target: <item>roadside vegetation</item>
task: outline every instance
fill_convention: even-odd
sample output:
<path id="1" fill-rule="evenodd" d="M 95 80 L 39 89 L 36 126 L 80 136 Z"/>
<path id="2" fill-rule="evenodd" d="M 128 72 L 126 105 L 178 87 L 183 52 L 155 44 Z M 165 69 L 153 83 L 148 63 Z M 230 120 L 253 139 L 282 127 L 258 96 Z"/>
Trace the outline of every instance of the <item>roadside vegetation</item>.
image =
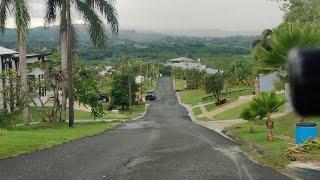
<path id="1" fill-rule="evenodd" d="M 87 123 L 76 123 L 73 128 L 69 128 L 67 123 L 57 122 L 55 123 L 43 123 L 34 125 L 13 127 L 9 129 L 5 130 L 0 130 L 0 159 L 9 157 L 13 157 L 22 154 L 45 148 L 47 148 L 83 137 L 90 136 L 115 128 L 117 125 L 117 123 L 103 123 L 101 122 L 97 123 L 93 122 Z"/>
<path id="2" fill-rule="evenodd" d="M 242 143 L 241 148 L 245 151 L 252 155 L 260 162 L 264 165 L 276 168 L 280 170 L 284 169 L 286 165 L 290 163 L 290 160 L 301 161 L 305 161 L 314 159 L 318 159 L 320 156 L 320 151 L 316 149 L 306 153 L 295 154 L 295 157 L 286 157 L 286 153 L 290 148 L 295 147 L 295 125 L 300 119 L 296 114 L 292 113 L 285 116 L 274 120 L 274 126 L 273 131 L 274 137 L 272 142 L 267 141 L 266 136 L 268 133 L 264 120 L 254 121 L 254 129 L 252 135 L 249 131 L 250 127 L 250 123 L 241 124 L 226 128 L 226 133 L 236 139 Z M 305 122 L 313 122 L 320 123 L 320 118 L 306 118 Z M 319 125 L 317 130 L 320 130 Z"/>

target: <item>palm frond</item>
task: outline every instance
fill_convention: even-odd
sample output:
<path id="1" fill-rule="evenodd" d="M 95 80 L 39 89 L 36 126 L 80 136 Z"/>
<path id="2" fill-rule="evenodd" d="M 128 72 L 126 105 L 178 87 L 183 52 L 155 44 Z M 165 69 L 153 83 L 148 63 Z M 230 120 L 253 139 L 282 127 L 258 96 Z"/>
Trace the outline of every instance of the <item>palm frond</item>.
<path id="1" fill-rule="evenodd" d="M 1 33 L 4 33 L 5 29 L 6 21 L 8 14 L 11 14 L 12 13 L 12 9 L 10 8 L 11 2 L 11 0 L 2 0 L 0 3 L 0 29 Z"/>
<path id="2" fill-rule="evenodd" d="M 111 0 L 86 0 L 87 4 L 89 4 L 93 9 L 97 9 L 106 19 L 108 24 L 110 25 L 112 33 L 117 34 L 119 30 L 119 28 L 118 15 L 116 10 L 114 7 L 113 2 L 115 1 Z"/>
<path id="3" fill-rule="evenodd" d="M 29 5 L 27 0 L 14 0 L 13 3 L 14 3 L 13 8 L 14 10 L 13 15 L 14 13 L 15 22 L 17 30 L 18 38 L 20 40 L 25 40 L 27 33 L 28 28 L 30 24 L 31 18 L 29 12 Z"/>
<path id="4" fill-rule="evenodd" d="M 48 0 L 46 1 L 45 10 L 46 13 L 44 19 L 45 24 L 50 24 L 54 22 L 55 20 L 56 22 L 57 16 L 57 10 L 60 9 L 61 9 L 62 3 L 63 0 Z"/>
<path id="5" fill-rule="evenodd" d="M 105 47 L 106 43 L 106 40 L 107 32 L 103 22 L 102 21 L 96 13 L 92 7 L 88 6 L 88 4 L 87 3 L 82 1 L 83 0 L 74 0 L 76 7 L 81 14 L 84 20 L 85 24 L 88 28 L 89 33 L 91 40 L 95 46 L 100 47 Z"/>

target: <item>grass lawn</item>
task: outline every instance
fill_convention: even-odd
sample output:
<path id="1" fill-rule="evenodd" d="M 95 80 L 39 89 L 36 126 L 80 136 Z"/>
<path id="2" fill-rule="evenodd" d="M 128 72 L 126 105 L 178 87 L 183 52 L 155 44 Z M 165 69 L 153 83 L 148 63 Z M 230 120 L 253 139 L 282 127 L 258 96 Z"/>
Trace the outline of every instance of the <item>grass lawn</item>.
<path id="1" fill-rule="evenodd" d="M 37 122 L 41 121 L 41 116 L 39 112 L 37 107 L 29 107 L 29 112 L 30 120 L 33 122 Z M 92 119 L 91 114 L 91 112 L 87 112 L 79 110 L 75 110 L 75 117 L 76 121 L 78 119 Z M 18 123 L 22 123 L 22 114 L 20 114 L 19 116 L 18 114 L 17 121 Z"/>
<path id="2" fill-rule="evenodd" d="M 132 108 L 132 113 L 131 117 L 135 118 L 136 117 L 140 116 L 144 111 L 145 110 L 145 106 L 144 104 L 141 104 L 137 105 L 133 105 Z M 127 118 L 130 116 L 129 110 L 123 110 L 125 111 L 120 110 L 120 114 L 113 114 L 115 115 L 119 115 L 117 116 L 121 115 Z M 110 115 L 109 113 L 107 116 Z"/>
<path id="3" fill-rule="evenodd" d="M 176 79 L 174 82 L 175 82 L 174 85 L 175 87 L 173 88 L 177 91 L 181 91 L 185 90 L 185 80 Z"/>
<path id="4" fill-rule="evenodd" d="M 214 119 L 221 120 L 238 119 L 240 118 L 240 115 L 244 108 L 248 107 L 249 103 L 245 103 L 245 104 L 239 106 L 226 111 L 219 114 L 213 117 Z M 276 113 L 281 113 L 285 111 L 285 104 L 280 107 L 278 112 Z M 285 98 L 284 94 L 277 94 L 277 97 L 283 99 Z"/>
<path id="5" fill-rule="evenodd" d="M 25 153 L 45 148 L 48 148 L 66 142 L 83 137 L 94 135 L 116 127 L 116 124 L 100 123 L 76 123 L 72 129 L 68 127 L 67 123 L 43 123 L 36 125 L 22 126 L 16 127 L 10 130 L 0 130 L 0 158 L 13 157 Z"/>
<path id="6" fill-rule="evenodd" d="M 198 105 L 199 102 L 202 102 L 202 98 L 206 96 L 206 94 L 204 90 L 201 90 L 198 89 L 194 90 L 187 90 L 179 92 L 181 99 L 182 103 L 187 104 L 194 106 L 194 105 Z"/>
<path id="7" fill-rule="evenodd" d="M 202 111 L 200 107 L 196 107 L 192 109 L 195 116 L 197 116 L 203 113 L 202 112 Z"/>
<path id="8" fill-rule="evenodd" d="M 255 158 L 264 165 L 279 169 L 280 170 L 284 168 L 290 161 L 284 156 L 284 154 L 288 148 L 294 146 L 295 128 L 295 124 L 298 120 L 297 116 L 293 113 L 283 117 L 275 120 L 275 128 L 272 130 L 275 136 L 273 142 L 266 142 L 267 130 L 265 126 L 264 121 L 255 124 L 254 130 L 254 134 L 249 134 L 249 123 L 241 125 L 236 125 L 225 129 L 244 144 L 240 147 L 244 150 L 255 157 Z M 297 160 L 301 160 L 320 159 L 320 152 L 316 151 L 308 154 L 299 155 Z M 309 122 L 315 122 L 320 123 L 320 118 L 307 118 L 306 121 Z"/>
<path id="9" fill-rule="evenodd" d="M 240 115 L 243 109 L 249 105 L 249 103 L 244 103 L 246 104 L 243 104 L 237 107 L 230 109 L 215 116 L 213 118 L 217 120 L 222 120 L 239 119 L 240 117 Z"/>
<path id="10" fill-rule="evenodd" d="M 217 108 L 217 105 L 215 103 L 211 103 L 213 104 L 205 105 L 206 110 L 209 112 Z"/>

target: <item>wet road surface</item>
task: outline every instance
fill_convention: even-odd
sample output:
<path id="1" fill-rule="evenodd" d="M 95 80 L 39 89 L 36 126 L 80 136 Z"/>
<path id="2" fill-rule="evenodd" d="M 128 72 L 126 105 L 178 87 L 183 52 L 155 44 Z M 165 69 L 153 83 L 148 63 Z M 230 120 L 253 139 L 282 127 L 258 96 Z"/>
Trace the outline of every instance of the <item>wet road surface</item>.
<path id="1" fill-rule="evenodd" d="M 156 93 L 158 98 L 152 104 L 146 117 L 134 122 L 129 122 L 122 125 L 114 130 L 103 133 L 93 137 L 84 138 L 79 140 L 17 157 L 8 159 L 0 160 L 0 179 L 65 179 L 69 180 L 74 179 L 131 179 L 142 180 L 171 179 L 175 180 L 184 179 L 221 179 L 225 180 L 234 179 L 241 179 L 245 180 L 254 179 L 269 179 L 273 180 L 286 179 L 288 178 L 270 168 L 262 166 L 250 160 L 245 154 L 241 152 L 236 144 L 214 132 L 198 125 L 192 122 L 187 115 L 186 109 L 179 105 L 172 86 L 172 81 L 168 78 L 162 78 L 158 83 Z"/>

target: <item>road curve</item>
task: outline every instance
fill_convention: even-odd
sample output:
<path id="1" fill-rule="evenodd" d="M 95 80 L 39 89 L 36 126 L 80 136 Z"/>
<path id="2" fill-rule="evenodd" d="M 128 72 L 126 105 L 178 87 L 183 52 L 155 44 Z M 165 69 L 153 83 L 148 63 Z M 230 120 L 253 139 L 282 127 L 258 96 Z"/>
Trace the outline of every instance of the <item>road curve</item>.
<path id="1" fill-rule="evenodd" d="M 26 180 L 45 179 L 65 179 L 69 180 L 74 179 L 127 179 L 146 180 L 169 179 L 177 180 L 182 179 L 241 179 L 245 180 L 252 179 L 288 179 L 287 177 L 270 168 L 262 166 L 252 161 L 243 153 L 239 150 L 238 146 L 227 139 L 212 131 L 198 125 L 192 122 L 187 115 L 187 110 L 177 103 L 177 99 L 173 90 L 172 81 L 168 78 L 163 78 L 158 82 L 158 86 L 156 91 L 158 99 L 152 103 L 151 107 L 146 117 L 134 122 L 129 122 L 122 125 L 116 129 L 91 137 L 85 138 L 51 148 L 19 156 L 19 157 L 0 160 L 0 179 L 22 179 Z"/>

